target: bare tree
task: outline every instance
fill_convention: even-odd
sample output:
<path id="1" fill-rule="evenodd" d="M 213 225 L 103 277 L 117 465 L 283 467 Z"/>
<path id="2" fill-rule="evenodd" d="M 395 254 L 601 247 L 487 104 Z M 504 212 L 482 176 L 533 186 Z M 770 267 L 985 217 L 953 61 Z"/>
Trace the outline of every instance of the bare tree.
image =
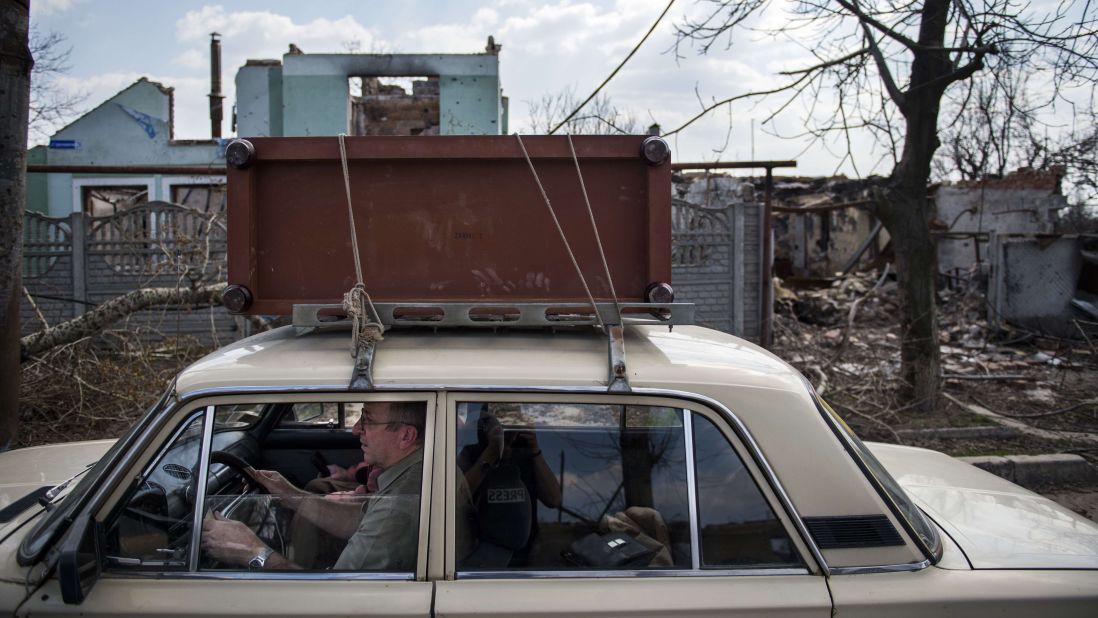
<path id="1" fill-rule="evenodd" d="M 714 44 L 731 41 L 735 32 L 760 28 L 776 38 L 799 44 L 812 59 L 803 66 L 777 73 L 773 88 L 742 92 L 710 106 L 670 134 L 676 133 L 715 108 L 745 99 L 778 98 L 778 104 L 768 121 L 805 103 L 804 125 L 809 135 L 819 139 L 835 134 L 845 138 L 847 159 L 854 161 L 853 131 L 870 131 L 893 164 L 890 175 L 874 190 L 875 212 L 890 233 L 895 251 L 901 306 L 901 358 L 903 375 L 921 409 L 935 407 L 941 377 L 935 302 L 936 248 L 929 227 L 931 211 L 926 193 L 934 156 L 939 146 L 940 113 L 950 87 L 982 73 L 996 74 L 1019 66 L 1039 75 L 1047 92 L 1058 93 L 1069 84 L 1092 83 L 1098 71 L 1098 7 L 1090 3 L 1021 4 L 1013 0 L 929 0 L 905 2 L 890 0 L 789 1 L 788 19 L 771 20 L 777 26 L 759 26 L 758 18 L 774 4 L 766 0 L 701 0 L 707 7 L 700 17 L 679 23 L 677 51 L 694 43 L 702 54 L 714 52 Z"/>
<path id="2" fill-rule="evenodd" d="M 962 95 L 955 103 L 940 133 L 942 145 L 934 160 L 935 175 L 943 179 L 958 177 L 965 180 L 976 180 L 989 176 L 1003 176 L 1016 167 L 1035 167 L 1040 156 L 1041 140 L 1037 133 L 1040 124 L 1036 116 L 1042 106 L 1031 103 L 1028 85 L 1029 77 L 1012 67 L 997 74 L 977 76 L 967 82 Z"/>
<path id="3" fill-rule="evenodd" d="M 592 99 L 580 112 L 567 121 L 562 128 L 563 132 L 573 134 L 634 134 L 637 130 L 637 122 L 630 112 L 616 108 L 607 94 L 599 94 Z M 535 134 L 547 134 L 563 119 L 576 109 L 579 102 L 572 87 L 557 93 L 546 93 L 538 100 L 527 104 L 530 116 L 528 130 Z"/>
<path id="4" fill-rule="evenodd" d="M 29 36 L 29 46 L 34 62 L 31 78 L 31 84 L 29 108 L 29 139 L 33 142 L 46 142 L 51 135 L 82 111 L 81 104 L 87 96 L 81 92 L 66 92 L 56 82 L 57 78 L 70 70 L 69 60 L 72 50 L 66 43 L 65 36 L 56 32 L 44 32 L 32 25 Z"/>
<path id="5" fill-rule="evenodd" d="M 949 113 L 940 132 L 942 145 L 934 160 L 934 176 L 942 180 L 954 179 L 977 180 L 988 177 L 1001 177 L 1018 168 L 1059 171 L 1074 191 L 1076 200 L 1085 201 L 1097 198 L 1098 168 L 1095 148 L 1098 131 L 1095 127 L 1098 110 L 1071 108 L 1067 120 L 1043 120 L 1039 113 L 1057 101 L 1047 93 L 1042 97 L 1036 95 L 1031 76 L 1012 66 L 999 72 L 975 76 L 951 97 Z"/>
<path id="6" fill-rule="evenodd" d="M 18 434 L 19 394 L 19 352 L 23 213 L 25 197 L 26 145 L 30 78 L 33 62 L 28 45 L 29 0 L 1 0 L 0 5 L 0 451 L 9 449 Z"/>

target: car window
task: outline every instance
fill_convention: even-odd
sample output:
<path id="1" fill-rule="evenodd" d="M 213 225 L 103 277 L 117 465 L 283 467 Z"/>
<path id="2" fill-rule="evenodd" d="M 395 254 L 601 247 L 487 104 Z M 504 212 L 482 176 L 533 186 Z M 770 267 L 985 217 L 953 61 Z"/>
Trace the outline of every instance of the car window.
<path id="1" fill-rule="evenodd" d="M 358 419 L 362 408 L 362 403 L 312 402 L 304 402 L 288 405 L 278 422 L 278 428 L 293 428 L 350 429 Z"/>
<path id="2" fill-rule="evenodd" d="M 701 563 L 702 568 L 738 568 L 759 566 L 776 567 L 803 566 L 788 535 L 761 493 L 758 486 L 728 440 L 708 418 L 695 414 L 693 420 Z"/>
<path id="3" fill-rule="evenodd" d="M 682 409 L 647 406 L 547 403 L 457 403 L 458 571 L 493 570 L 616 570 L 689 568 L 692 564 L 685 440 Z"/>
<path id="4" fill-rule="evenodd" d="M 294 434 L 271 432 L 261 444 L 245 433 L 236 441 L 220 441 L 214 436 L 202 506 L 201 549 L 196 567 L 203 571 L 263 570 L 272 571 L 365 571 L 412 575 L 418 558 L 420 499 L 423 474 L 423 441 L 426 434 L 426 404 L 422 401 L 378 402 L 363 403 L 312 402 L 268 406 L 269 413 L 280 414 L 280 427 L 289 422 L 322 427 L 348 419 L 353 432 L 309 432 L 296 443 Z M 232 413 L 220 407 L 214 416 Z"/>
<path id="5" fill-rule="evenodd" d="M 106 526 L 106 551 L 108 568 L 149 568 L 159 570 L 177 570 L 187 568 L 192 541 L 193 509 L 204 416 L 197 414 L 184 423 L 162 453 L 156 457 Z"/>
<path id="6" fill-rule="evenodd" d="M 715 423 L 704 416 L 675 407 L 613 404 L 457 402 L 457 568 L 459 572 L 494 571 L 644 570 L 691 569 L 804 568 L 790 537 L 737 452 Z"/>
<path id="7" fill-rule="evenodd" d="M 928 558 L 936 561 L 941 557 L 942 543 L 934 527 L 898 483 L 848 425 L 826 401 L 814 393 L 814 399 L 819 407 L 833 422 L 833 427 L 837 427 L 841 436 L 845 439 L 849 450 L 859 460 L 870 475 L 884 491 L 894 508 L 894 512 L 906 522 L 910 530 L 921 545 Z"/>

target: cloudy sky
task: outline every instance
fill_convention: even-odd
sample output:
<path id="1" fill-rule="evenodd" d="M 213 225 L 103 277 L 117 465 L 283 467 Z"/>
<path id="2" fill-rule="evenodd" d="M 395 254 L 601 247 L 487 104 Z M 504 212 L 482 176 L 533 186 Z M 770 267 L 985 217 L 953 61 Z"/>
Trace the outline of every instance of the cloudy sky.
<path id="1" fill-rule="evenodd" d="M 248 58 L 281 58 L 291 42 L 308 53 L 341 53 L 353 46 L 362 51 L 405 53 L 472 53 L 482 51 L 490 34 L 503 46 L 500 61 L 503 93 L 510 98 L 511 131 L 528 131 L 528 104 L 548 94 L 573 89 L 581 99 L 603 80 L 640 39 L 667 4 L 667 0 L 484 0 L 322 1 L 245 0 L 213 4 L 189 0 L 31 0 L 31 20 L 39 30 L 60 32 L 72 48 L 71 69 L 57 86 L 86 94 L 87 110 L 142 76 L 175 88 L 176 138 L 208 137 L 209 33 L 219 31 L 223 42 L 223 80 L 227 105 L 234 100 L 234 73 Z M 604 90 L 615 105 L 631 112 L 640 128 L 657 121 L 667 131 L 699 112 L 703 103 L 774 85 L 775 71 L 796 66 L 803 54 L 794 43 L 747 36 L 728 51 L 720 45 L 703 57 L 687 47 L 678 58 L 672 51 L 675 27 L 686 15 L 707 10 L 692 0 L 678 0 L 639 52 Z M 746 105 L 713 113 L 671 140 L 676 161 L 797 159 L 800 174 L 852 173 L 824 143 L 805 150 L 805 142 L 773 136 L 797 134 L 797 114 L 787 114 L 786 125 L 760 127 L 766 107 Z M 887 164 L 874 168 L 881 158 L 869 142 L 855 146 L 864 158 L 858 169 L 864 174 L 888 172 Z M 775 10 L 767 19 L 784 19 Z"/>

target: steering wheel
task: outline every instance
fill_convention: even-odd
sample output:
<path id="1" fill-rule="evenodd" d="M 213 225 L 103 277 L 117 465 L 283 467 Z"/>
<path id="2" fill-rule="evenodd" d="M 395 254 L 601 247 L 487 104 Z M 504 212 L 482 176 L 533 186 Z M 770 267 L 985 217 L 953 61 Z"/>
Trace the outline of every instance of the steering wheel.
<path id="1" fill-rule="evenodd" d="M 265 487 L 255 480 L 256 470 L 243 459 L 227 451 L 213 451 L 210 455 L 210 459 L 211 463 L 219 463 L 224 465 L 231 469 L 244 479 L 248 487 L 247 492 L 254 492 L 262 494 L 268 493 Z"/>

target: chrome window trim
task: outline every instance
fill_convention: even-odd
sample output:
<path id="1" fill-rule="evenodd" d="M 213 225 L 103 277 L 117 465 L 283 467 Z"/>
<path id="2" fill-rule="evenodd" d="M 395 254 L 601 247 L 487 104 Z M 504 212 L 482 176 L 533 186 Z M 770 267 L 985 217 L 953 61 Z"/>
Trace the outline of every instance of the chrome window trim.
<path id="1" fill-rule="evenodd" d="M 700 545 L 699 515 L 695 463 L 693 423 L 693 411 L 682 409 L 683 419 L 683 429 L 685 439 L 688 507 L 690 532 L 691 562 L 692 569 L 697 570 L 701 568 Z"/>
<path id="2" fill-rule="evenodd" d="M 911 541 L 926 558 L 925 562 L 929 565 L 935 563 L 940 559 L 944 550 L 944 545 L 939 534 L 938 543 L 939 552 L 934 552 L 932 547 L 925 544 L 906 515 L 888 492 L 857 451 L 849 436 L 837 423 L 836 418 L 821 405 L 822 400 L 808 380 L 800 376 L 807 389 L 818 414 L 822 416 L 825 422 L 871 486 L 898 521 Z M 916 509 L 920 507 L 909 497 Z M 931 528 L 937 535 L 937 529 Z M 923 564 L 919 562 L 911 565 Z"/>
<path id="3" fill-rule="evenodd" d="M 831 571 L 831 575 L 853 575 L 883 573 L 908 572 L 920 571 L 932 565 L 931 561 L 927 559 L 921 562 L 890 565 L 862 566 L 850 567 L 832 567 Z"/>
<path id="4" fill-rule="evenodd" d="M 772 576 L 791 576 L 811 574 L 807 568 L 768 568 L 748 569 L 708 569 L 696 570 L 692 569 L 628 570 L 595 570 L 543 571 L 539 570 L 523 571 L 458 571 L 455 576 L 462 580 L 508 579 L 574 579 L 642 577 L 647 578 L 681 577 Z"/>
<path id="5" fill-rule="evenodd" d="M 406 572 L 392 573 L 362 572 L 300 571 L 254 571 L 250 570 L 220 571 L 207 570 L 188 572 L 167 571 L 161 572 L 147 571 L 110 573 L 109 577 L 113 579 L 133 579 L 137 578 L 162 580 L 166 579 L 189 580 L 230 580 L 269 581 L 273 580 L 296 581 L 415 581 L 414 574 Z M 108 573 L 104 573 L 104 577 L 108 577 Z"/>
<path id="6" fill-rule="evenodd" d="M 188 572 L 197 572 L 200 555 L 200 538 L 205 505 L 205 501 L 208 484 L 209 461 L 214 425 L 215 405 L 208 405 L 205 410 L 204 417 L 204 423 L 198 475 L 194 505 L 193 521 L 191 533 L 192 541 Z"/>
<path id="7" fill-rule="evenodd" d="M 179 438 L 182 433 L 186 431 L 191 423 L 198 418 L 204 418 L 206 411 L 199 412 L 195 411 L 195 413 L 186 418 L 164 443 L 165 447 L 154 457 L 150 461 L 142 470 L 139 478 L 143 479 L 147 479 L 160 464 L 170 448 Z M 122 571 L 127 564 L 123 562 L 111 565 L 115 570 Z M 104 559 L 117 558 L 122 558 L 117 556 L 111 556 L 104 554 Z M 205 434 L 205 425 L 203 428 L 203 439 Z M 125 499 L 119 504 L 121 505 L 125 503 Z M 188 569 L 190 557 L 188 554 Z M 142 566 L 138 564 L 134 566 Z"/>

